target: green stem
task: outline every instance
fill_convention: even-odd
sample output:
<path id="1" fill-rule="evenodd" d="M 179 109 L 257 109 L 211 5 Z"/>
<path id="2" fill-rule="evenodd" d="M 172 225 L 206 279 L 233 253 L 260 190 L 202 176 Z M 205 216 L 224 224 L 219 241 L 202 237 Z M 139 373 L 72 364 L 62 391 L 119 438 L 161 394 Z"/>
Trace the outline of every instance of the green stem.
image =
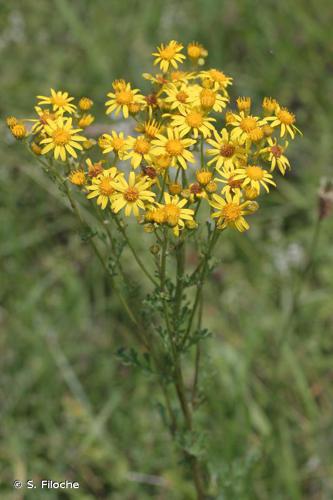
<path id="1" fill-rule="evenodd" d="M 219 234 L 216 226 L 212 233 L 209 245 L 207 250 L 203 258 L 201 268 L 201 274 L 199 280 L 193 305 L 190 317 L 186 331 L 182 340 L 180 344 L 180 349 L 184 348 L 185 345 L 191 331 L 192 326 L 193 322 L 199 302 L 207 271 L 208 263 L 211 256 L 212 251 L 217 241 Z"/>
<path id="2" fill-rule="evenodd" d="M 134 258 L 141 269 L 150 281 L 156 286 L 158 286 L 157 282 L 149 272 L 144 265 L 139 257 L 137 252 L 135 248 L 133 246 L 127 235 L 126 231 L 119 220 L 118 219 L 113 213 L 112 215 L 116 223 L 126 242 L 132 253 Z"/>

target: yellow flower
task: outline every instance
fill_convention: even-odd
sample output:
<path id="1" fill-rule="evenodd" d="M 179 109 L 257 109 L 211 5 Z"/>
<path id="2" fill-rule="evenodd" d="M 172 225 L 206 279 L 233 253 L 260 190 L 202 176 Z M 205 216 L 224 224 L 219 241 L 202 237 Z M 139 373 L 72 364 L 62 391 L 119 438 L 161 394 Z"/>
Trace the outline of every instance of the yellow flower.
<path id="1" fill-rule="evenodd" d="M 261 126 L 266 124 L 266 121 L 256 116 L 248 115 L 245 114 L 242 110 L 238 115 L 236 114 L 233 115 L 233 121 L 231 121 L 227 124 L 234 126 L 233 137 L 239 140 L 240 143 L 244 143 L 247 140 L 251 140 L 251 132 Z"/>
<path id="2" fill-rule="evenodd" d="M 276 166 L 277 166 L 283 176 L 288 168 L 290 169 L 290 164 L 288 158 L 282 153 L 286 150 L 288 146 L 288 142 L 286 142 L 284 146 L 277 144 L 277 141 L 271 138 L 267 139 L 268 146 L 260 150 L 260 154 L 264 156 L 268 155 L 268 160 L 271 164 L 271 172 L 275 170 Z"/>
<path id="3" fill-rule="evenodd" d="M 109 93 L 106 95 L 111 98 L 105 103 L 107 107 L 106 113 L 109 114 L 114 111 L 117 117 L 121 110 L 124 118 L 128 118 L 130 112 L 130 108 L 132 104 L 145 105 L 146 101 L 142 95 L 138 95 L 140 89 L 132 89 L 130 83 L 127 83 L 126 86 Z"/>
<path id="4" fill-rule="evenodd" d="M 78 123 L 79 127 L 80 127 L 83 129 L 89 126 L 94 122 L 95 118 L 93 115 L 89 114 L 85 114 L 79 119 Z"/>
<path id="5" fill-rule="evenodd" d="M 79 101 L 79 107 L 82 111 L 86 111 L 90 110 L 93 105 L 93 101 L 90 98 L 86 97 L 82 97 Z"/>
<path id="6" fill-rule="evenodd" d="M 219 94 L 217 90 L 215 90 L 208 88 L 203 88 L 199 85 L 194 88 L 189 100 L 189 103 L 193 106 L 202 108 L 206 112 L 213 111 L 217 112 L 221 112 L 225 108 L 227 103 L 229 99 L 226 97 Z"/>
<path id="7" fill-rule="evenodd" d="M 188 44 L 187 49 L 187 54 L 190 59 L 195 63 L 201 65 L 203 65 L 205 61 L 204 60 L 208 55 L 208 51 L 200 44 L 197 42 L 192 42 Z"/>
<path id="8" fill-rule="evenodd" d="M 13 116 L 7 116 L 5 120 L 8 127 L 10 128 L 17 124 L 18 122 L 17 118 Z"/>
<path id="9" fill-rule="evenodd" d="M 179 236 L 181 230 L 184 229 L 186 221 L 193 221 L 194 210 L 184 208 L 188 201 L 180 198 L 177 195 L 173 196 L 166 192 L 164 194 L 164 205 L 159 204 L 159 207 L 163 208 L 165 218 L 165 222 L 173 228 L 173 232 L 175 236 Z"/>
<path id="10" fill-rule="evenodd" d="M 192 109 L 184 110 L 180 111 L 180 115 L 170 115 L 172 120 L 171 125 L 177 129 L 181 137 L 191 133 L 193 134 L 194 138 L 198 138 L 200 132 L 204 138 L 208 138 L 215 129 L 211 122 L 217 121 L 213 118 L 205 116 L 204 112 L 199 109 Z"/>
<path id="11" fill-rule="evenodd" d="M 156 139 L 152 141 L 153 147 L 151 153 L 156 156 L 161 156 L 168 155 L 171 159 L 171 166 L 175 166 L 179 163 L 183 169 L 187 169 L 187 162 L 195 163 L 194 154 L 187 150 L 191 145 L 195 144 L 195 140 L 180 137 L 179 132 L 175 129 L 167 128 L 167 137 L 162 135 L 158 135 Z"/>
<path id="12" fill-rule="evenodd" d="M 199 183 L 204 186 L 206 186 L 212 179 L 212 172 L 209 171 L 204 169 L 203 169 L 196 171 L 196 178 Z"/>
<path id="13" fill-rule="evenodd" d="M 140 136 L 136 138 L 132 137 L 128 137 L 126 143 L 126 147 L 129 151 L 124 154 L 123 158 L 124 160 L 131 159 L 131 164 L 134 169 L 138 167 L 143 160 L 150 163 L 151 157 L 150 158 L 151 143 L 144 136 Z"/>
<path id="14" fill-rule="evenodd" d="M 86 138 L 76 134 L 82 130 L 80 129 L 72 129 L 72 118 L 65 118 L 61 116 L 53 121 L 49 119 L 46 126 L 45 124 L 44 130 L 48 137 L 42 140 L 40 144 L 45 144 L 42 150 L 42 154 L 47 154 L 49 151 L 54 150 L 54 157 L 56 160 L 60 157 L 64 162 L 66 159 L 67 153 L 77 159 L 77 154 L 75 149 L 82 150 L 81 142 L 86 140 Z"/>
<path id="15" fill-rule="evenodd" d="M 212 213 L 212 217 L 217 219 L 217 227 L 220 229 L 224 229 L 230 226 L 231 227 L 236 229 L 241 232 L 249 229 L 249 225 L 243 216 L 250 212 L 245 209 L 249 203 L 248 201 L 241 203 L 240 198 L 240 193 L 237 193 L 232 196 L 228 191 L 225 196 L 225 199 L 216 194 L 212 194 L 212 200 L 209 202 L 212 207 L 219 211 Z"/>
<path id="16" fill-rule="evenodd" d="M 196 73 L 192 72 L 187 72 L 179 70 L 175 70 L 177 71 L 171 71 L 168 76 L 170 77 L 171 82 L 176 83 L 174 84 L 184 83 L 188 83 L 190 79 L 191 80 L 196 78 Z"/>
<path id="17" fill-rule="evenodd" d="M 102 167 L 103 161 L 101 161 L 93 163 L 91 159 L 87 157 L 86 162 L 86 163 L 88 167 L 88 176 L 91 178 L 97 177 L 99 175 L 103 172 L 103 165 Z"/>
<path id="18" fill-rule="evenodd" d="M 164 102 L 168 104 L 171 111 L 174 110 L 184 111 L 188 107 L 190 103 L 191 93 L 191 89 L 185 84 L 183 84 L 179 87 L 173 83 L 169 83 L 164 89 L 165 94 L 168 96 L 164 98 Z"/>
<path id="19" fill-rule="evenodd" d="M 149 138 L 151 139 L 155 137 L 160 133 L 162 126 L 162 124 L 153 119 L 150 120 L 146 121 L 143 123 L 139 123 L 136 128 L 136 131 L 143 133 Z"/>
<path id="20" fill-rule="evenodd" d="M 31 129 L 32 133 L 41 133 L 44 129 L 45 125 L 47 125 L 48 120 L 54 120 L 62 114 L 59 111 L 55 112 L 53 112 L 48 109 L 44 109 L 38 106 L 35 106 L 35 110 L 39 118 L 35 119 L 30 119 L 29 121 L 33 122 L 34 124 Z"/>
<path id="21" fill-rule="evenodd" d="M 202 80 L 208 79 L 209 80 L 219 88 L 225 92 L 226 92 L 225 88 L 232 84 L 232 78 L 227 76 L 222 72 L 216 69 L 211 69 L 209 70 L 205 70 L 200 73 L 200 76 Z"/>
<path id="22" fill-rule="evenodd" d="M 154 202 L 155 193 L 149 190 L 152 182 L 146 178 L 141 178 L 137 180 L 134 172 L 130 172 L 128 183 L 123 177 L 119 177 L 116 182 L 111 183 L 116 191 L 116 194 L 112 201 L 112 208 L 115 213 L 117 213 L 124 208 L 125 216 L 130 216 L 133 210 L 134 216 L 139 217 L 139 209 L 145 209 L 145 204 Z"/>
<path id="23" fill-rule="evenodd" d="M 101 174 L 93 178 L 91 186 L 87 186 L 88 191 L 90 191 L 87 196 L 88 200 L 97 197 L 97 204 L 100 205 L 103 210 L 107 207 L 108 201 L 111 205 L 113 199 L 116 194 L 116 191 L 113 185 L 113 181 L 123 175 L 119 173 L 116 167 L 112 167 L 104 170 Z"/>
<path id="24" fill-rule="evenodd" d="M 251 105 L 251 98 L 249 97 L 238 97 L 236 101 L 238 110 L 241 111 L 243 111 L 247 113 L 250 111 Z"/>
<path id="25" fill-rule="evenodd" d="M 76 110 L 76 106 L 70 102 L 74 100 L 74 98 L 69 96 L 68 92 L 56 91 L 50 88 L 51 96 L 36 96 L 40 100 L 38 104 L 41 105 L 52 105 L 54 111 L 58 111 L 63 114 L 63 113 L 67 112 L 71 114 Z"/>
<path id="26" fill-rule="evenodd" d="M 262 102 L 262 107 L 266 113 L 266 114 L 271 115 L 275 112 L 275 110 L 278 106 L 278 102 L 274 99 L 270 97 L 264 97 L 263 101 Z"/>
<path id="27" fill-rule="evenodd" d="M 224 185 L 222 189 L 222 194 L 231 193 L 233 194 L 241 191 L 242 183 L 243 185 L 243 180 L 239 179 L 235 179 L 235 171 L 226 170 L 220 169 L 218 173 L 220 177 L 215 178 L 215 181 L 223 183 Z"/>
<path id="28" fill-rule="evenodd" d="M 180 53 L 184 47 L 182 45 L 174 40 L 165 45 L 163 44 L 159 47 L 157 47 L 157 52 L 151 54 L 156 57 L 154 61 L 154 65 L 159 64 L 161 70 L 165 73 L 169 70 L 170 65 L 175 68 L 178 68 L 178 63 L 182 63 L 185 59 L 184 55 Z"/>
<path id="29" fill-rule="evenodd" d="M 262 185 L 267 192 L 269 192 L 269 185 L 276 186 L 275 182 L 273 180 L 272 175 L 262 168 L 263 167 L 252 165 L 248 165 L 247 167 L 239 168 L 234 171 L 234 180 L 242 180 L 242 187 L 245 188 L 249 186 L 255 189 L 259 192 Z"/>
<path id="30" fill-rule="evenodd" d="M 127 143 L 123 132 L 118 133 L 115 131 L 111 131 L 111 135 L 107 134 L 103 134 L 99 140 L 99 144 L 104 154 L 108 153 L 113 152 L 121 159 L 122 159 L 127 150 Z"/>
<path id="31" fill-rule="evenodd" d="M 270 125 L 274 128 L 279 126 L 281 127 L 280 132 L 280 136 L 283 137 L 287 134 L 289 134 L 293 140 L 296 132 L 301 134 L 300 130 L 293 124 L 296 122 L 296 118 L 294 114 L 289 111 L 286 107 L 277 106 L 275 110 L 275 116 L 267 117 L 266 120 L 271 121 Z"/>
<path id="32" fill-rule="evenodd" d="M 229 170 L 234 168 L 246 160 L 246 154 L 245 149 L 241 146 L 237 140 L 234 140 L 233 136 L 224 128 L 221 132 L 220 136 L 215 130 L 214 133 L 215 139 L 208 139 L 207 143 L 214 147 L 212 149 L 208 149 L 207 154 L 214 157 L 207 163 L 210 165 L 216 162 L 216 168 L 224 167 Z"/>
<path id="33" fill-rule="evenodd" d="M 80 169 L 72 171 L 69 175 L 69 179 L 71 183 L 78 186 L 82 186 L 85 185 L 86 181 L 86 177 L 85 172 L 81 169 Z"/>
<path id="34" fill-rule="evenodd" d="M 26 137 L 27 133 L 27 131 L 25 125 L 22 123 L 17 123 L 11 127 L 10 126 L 10 130 L 12 134 L 16 139 L 20 140 Z"/>

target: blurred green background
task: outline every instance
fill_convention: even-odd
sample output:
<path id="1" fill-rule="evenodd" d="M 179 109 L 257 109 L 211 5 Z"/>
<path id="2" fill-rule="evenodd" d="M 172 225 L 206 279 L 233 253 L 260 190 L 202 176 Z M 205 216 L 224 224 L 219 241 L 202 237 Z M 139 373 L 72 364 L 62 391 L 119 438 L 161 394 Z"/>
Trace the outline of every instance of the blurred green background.
<path id="1" fill-rule="evenodd" d="M 94 98 L 102 122 L 104 100 L 114 78 L 124 77 L 142 86 L 141 72 L 151 70 L 151 52 L 155 45 L 173 38 L 185 43 L 197 39 L 209 49 L 208 64 L 222 69 L 235 79 L 232 95 L 251 95 L 258 104 L 264 95 L 271 95 L 295 112 L 304 135 L 290 149 L 293 171 L 252 221 L 251 231 L 245 235 L 227 234 L 217 252 L 222 261 L 207 287 L 206 319 L 216 336 L 207 342 L 203 359 L 204 373 L 203 386 L 209 396 L 201 410 L 202 423 L 209 431 L 206 444 L 222 500 L 329 500 L 333 499 L 332 412 L 333 390 L 333 253 L 332 218 L 322 220 L 312 270 L 303 282 L 299 303 L 282 350 L 276 341 L 290 310 L 293 294 L 305 266 L 315 226 L 319 178 L 333 176 L 332 138 L 333 134 L 333 10 L 330 0 L 80 0 L 1 0 L 0 5 L 0 114 L 30 115 L 37 94 L 47 95 L 50 86 Z M 119 346 L 130 345 L 130 329 L 100 267 L 78 235 L 76 224 L 59 193 L 18 144 L 14 143 L 5 126 L 1 125 L 0 211 L 0 330 L 1 375 L 0 386 L 0 496 L 4 499 L 139 499 L 181 500 L 193 498 L 191 489 L 178 470 L 176 456 L 158 413 L 159 397 L 155 381 L 132 368 L 123 367 L 113 354 Z M 81 487 L 76 491 L 12 491 L 12 479 L 79 480 Z M 143 289 L 147 285 L 128 257 L 128 267 Z"/>

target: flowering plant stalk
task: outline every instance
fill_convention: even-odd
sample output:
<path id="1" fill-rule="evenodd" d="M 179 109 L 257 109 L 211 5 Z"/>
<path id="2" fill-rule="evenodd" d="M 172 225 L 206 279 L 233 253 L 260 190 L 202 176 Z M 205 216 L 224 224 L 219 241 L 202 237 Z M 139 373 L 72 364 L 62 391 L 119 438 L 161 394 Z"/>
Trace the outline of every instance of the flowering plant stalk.
<path id="1" fill-rule="evenodd" d="M 180 43 L 172 41 L 157 48 L 154 63 L 162 71 L 157 74 L 142 74 L 152 90 L 146 95 L 124 80 L 114 80 L 106 102 L 106 115 L 122 115 L 123 120 L 95 140 L 92 136 L 94 117 L 91 113 L 93 101 L 85 96 L 77 102 L 67 92 L 51 90 L 49 96 L 38 96 L 35 118 L 19 120 L 14 117 L 7 117 L 7 123 L 14 137 L 25 142 L 45 172 L 66 196 L 80 226 L 83 239 L 89 242 L 101 263 L 124 310 L 133 326 L 133 332 L 142 349 L 120 349 L 118 354 L 125 363 L 134 365 L 154 375 L 164 397 L 163 418 L 181 453 L 188 477 L 192 478 L 197 498 L 202 499 L 216 493 L 211 483 L 202 430 L 198 426 L 196 415 L 203 401 L 200 389 L 200 344 L 210 334 L 203 326 L 203 291 L 206 280 L 213 267 L 212 255 L 224 230 L 245 231 L 249 229 L 248 217 L 259 209 L 258 198 L 276 186 L 275 173 L 284 175 L 290 166 L 286 153 L 288 143 L 299 131 L 295 126 L 295 115 L 272 98 L 264 97 L 261 109 L 254 114 L 250 97 L 239 97 L 232 108 L 228 91 L 233 79 L 217 69 L 201 69 L 208 53 L 199 43 L 188 44 L 186 56 Z M 150 289 L 146 296 L 142 298 L 122 262 L 125 248 L 131 253 L 138 269 Z M 139 254 L 129 224 L 131 220 L 136 221 L 146 234 L 144 245 L 149 250 L 143 255 Z M 189 265 L 187 255 L 190 248 L 197 248 L 198 259 L 194 266 Z M 188 366 L 193 363 L 191 376 L 184 374 L 184 362 Z"/>

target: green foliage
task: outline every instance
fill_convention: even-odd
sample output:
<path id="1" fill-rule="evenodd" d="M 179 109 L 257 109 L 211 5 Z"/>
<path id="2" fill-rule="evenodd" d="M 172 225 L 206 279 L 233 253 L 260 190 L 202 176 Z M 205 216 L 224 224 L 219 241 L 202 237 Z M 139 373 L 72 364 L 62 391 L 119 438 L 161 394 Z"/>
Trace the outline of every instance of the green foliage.
<path id="1" fill-rule="evenodd" d="M 333 90 L 331 51 L 333 44 L 331 3 L 327 0 L 266 1 L 170 0 L 121 1 L 15 0 L 0 3 L 1 114 L 25 115 L 30 109 L 32 96 L 46 92 L 50 86 L 64 88 L 79 95 L 104 96 L 116 76 L 135 79 L 140 68 L 150 69 L 150 53 L 152 45 L 173 38 L 186 42 L 198 38 L 210 51 L 209 62 L 235 77 L 238 83 L 235 94 L 257 96 L 272 95 L 296 112 L 305 137 L 295 143 L 292 177 L 266 202 L 267 208 L 255 216 L 249 235 L 225 234 L 215 252 L 219 262 L 213 271 L 204 308 L 205 328 L 197 331 L 198 338 L 214 332 L 201 354 L 204 376 L 201 389 L 208 395 L 195 419 L 208 431 L 203 435 L 180 435 L 180 445 L 191 454 L 209 453 L 213 479 L 212 496 L 221 500 L 329 500 L 333 497 L 332 470 L 332 399 L 333 219 L 323 220 L 313 268 L 303 284 L 298 307 L 290 320 L 293 291 L 302 273 L 314 228 L 319 177 L 332 176 Z M 2 376 L 0 386 L 1 498 L 16 498 L 10 485 L 13 479 L 45 478 L 80 481 L 79 491 L 66 491 L 62 498 L 123 500 L 155 498 L 163 500 L 193 499 L 192 489 L 182 476 L 163 421 L 167 413 L 149 371 L 150 364 L 133 340 L 137 332 L 127 320 L 103 270 L 82 240 L 62 194 L 19 149 L 2 126 L 0 182 L 0 256 L 1 260 L 0 311 Z M 167 297 L 153 297 L 153 301 L 139 301 L 149 287 L 116 231 L 118 251 L 126 256 L 126 273 L 132 280 L 138 308 L 147 322 Z M 44 499 L 45 491 L 23 491 L 27 500 Z M 137 245 L 148 248 L 153 243 L 149 235 L 137 237 Z M 183 283 L 195 293 L 196 274 Z M 60 498 L 57 491 L 48 491 L 48 499 Z M 196 254 L 186 256 L 195 270 Z M 99 119 L 105 120 L 102 101 Z M 116 262 L 111 261 L 111 272 L 116 273 Z M 190 370 L 185 383 L 192 385 Z M 85 234 L 98 240 L 100 235 Z"/>

